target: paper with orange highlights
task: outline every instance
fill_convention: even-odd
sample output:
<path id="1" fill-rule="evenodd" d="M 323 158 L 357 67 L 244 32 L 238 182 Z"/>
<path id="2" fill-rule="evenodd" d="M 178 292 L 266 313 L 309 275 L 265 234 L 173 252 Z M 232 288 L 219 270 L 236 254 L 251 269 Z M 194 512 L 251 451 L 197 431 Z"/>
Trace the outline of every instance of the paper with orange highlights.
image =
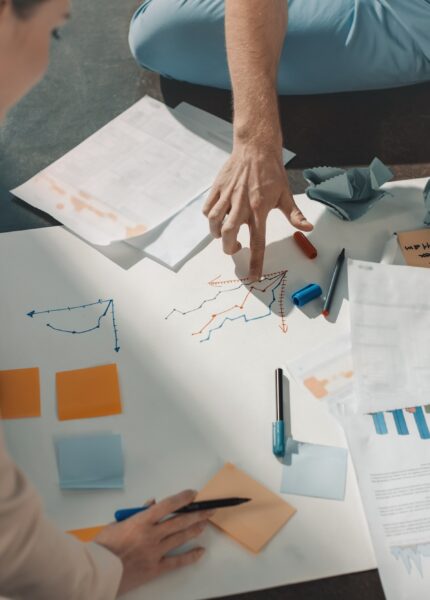
<path id="1" fill-rule="evenodd" d="M 59 372 L 56 375 L 57 407 L 59 420 L 94 418 L 122 413 L 118 375 L 116 363 L 89 368 Z"/>
<path id="2" fill-rule="evenodd" d="M 209 521 L 249 550 L 255 553 L 259 553 L 276 534 L 290 519 L 295 514 L 296 509 L 267 488 L 230 463 L 226 463 L 222 469 L 217 473 L 199 493 L 196 500 L 204 500 L 229 497 L 236 497 L 251 498 L 251 502 L 235 507 L 219 509 Z"/>
<path id="3" fill-rule="evenodd" d="M 430 268 L 430 228 L 424 228 L 419 230 L 400 232 L 397 235 L 398 242 L 407 265 L 412 266 Z"/>
<path id="4" fill-rule="evenodd" d="M 94 244 L 107 245 L 114 241 L 135 238 L 165 223 L 201 194 L 211 188 L 217 173 L 228 158 L 229 152 L 219 146 L 219 139 L 201 126 L 197 131 L 175 116 L 174 111 L 155 99 L 146 96 L 58 160 L 15 189 L 13 193 L 21 199 L 53 216 L 75 233 Z"/>
<path id="5" fill-rule="evenodd" d="M 106 525 L 99 525 L 101 526 L 96 526 L 85 528 L 67 531 L 68 534 L 72 535 L 82 542 L 90 542 L 94 540 L 96 536 L 100 533 L 100 531 L 106 527 Z"/>
<path id="6" fill-rule="evenodd" d="M 32 418 L 41 416 L 40 383 L 39 372 L 39 368 L 25 368 L 27 369 L 4 370 L 0 372 L 0 416 L 4 419 L 9 419 Z"/>

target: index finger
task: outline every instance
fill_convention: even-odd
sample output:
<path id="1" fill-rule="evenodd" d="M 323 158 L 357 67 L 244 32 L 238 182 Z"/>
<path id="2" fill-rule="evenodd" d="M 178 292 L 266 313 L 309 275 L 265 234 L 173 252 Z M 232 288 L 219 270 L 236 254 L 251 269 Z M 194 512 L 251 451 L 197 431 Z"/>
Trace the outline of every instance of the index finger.
<path id="1" fill-rule="evenodd" d="M 168 497 L 151 507 L 151 521 L 155 523 L 163 519 L 183 507 L 191 503 L 195 499 L 197 492 L 193 490 L 186 490 L 175 495 Z"/>
<path id="2" fill-rule="evenodd" d="M 220 190 L 216 184 L 214 184 L 204 204 L 202 211 L 205 216 L 208 217 L 211 210 L 215 205 L 218 201 L 220 197 Z"/>
<path id="3" fill-rule="evenodd" d="M 249 279 L 258 280 L 262 274 L 265 250 L 266 228 L 266 216 L 262 217 L 254 217 L 254 221 L 249 224 L 250 232 L 250 260 Z"/>

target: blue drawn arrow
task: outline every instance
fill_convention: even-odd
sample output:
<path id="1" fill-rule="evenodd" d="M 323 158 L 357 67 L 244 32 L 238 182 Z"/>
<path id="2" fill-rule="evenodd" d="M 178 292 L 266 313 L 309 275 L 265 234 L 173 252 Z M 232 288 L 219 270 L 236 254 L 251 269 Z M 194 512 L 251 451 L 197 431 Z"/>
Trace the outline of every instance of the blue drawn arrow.
<path id="1" fill-rule="evenodd" d="M 112 322 L 114 339 L 114 348 L 115 352 L 119 352 L 120 349 L 118 335 L 118 329 L 115 317 L 115 312 L 114 301 L 112 298 L 105 300 L 99 299 L 98 301 L 80 305 L 41 310 L 41 311 L 32 310 L 26 314 L 28 317 L 32 318 L 36 315 L 49 314 L 57 312 L 71 311 L 79 309 L 85 309 L 93 306 L 106 304 L 106 307 L 102 314 L 98 317 L 96 324 L 92 327 L 81 330 L 73 329 L 75 330 L 59 328 L 49 323 L 45 324 L 51 329 L 55 331 L 74 335 L 77 334 L 85 334 L 96 330 L 100 328 L 102 319 L 106 317 L 110 311 Z"/>

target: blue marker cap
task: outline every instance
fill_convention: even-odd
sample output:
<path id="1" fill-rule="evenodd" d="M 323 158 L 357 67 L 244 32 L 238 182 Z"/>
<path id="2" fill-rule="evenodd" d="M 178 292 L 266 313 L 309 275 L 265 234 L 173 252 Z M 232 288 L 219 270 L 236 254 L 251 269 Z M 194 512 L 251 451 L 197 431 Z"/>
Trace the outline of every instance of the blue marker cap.
<path id="1" fill-rule="evenodd" d="M 292 294 L 291 298 L 294 304 L 301 307 L 316 298 L 322 295 L 322 289 L 318 284 L 312 283 L 299 290 L 298 290 Z"/>
<path id="2" fill-rule="evenodd" d="M 285 454 L 285 434 L 284 421 L 277 421 L 272 423 L 272 446 L 273 454 L 278 457 L 283 457 Z"/>

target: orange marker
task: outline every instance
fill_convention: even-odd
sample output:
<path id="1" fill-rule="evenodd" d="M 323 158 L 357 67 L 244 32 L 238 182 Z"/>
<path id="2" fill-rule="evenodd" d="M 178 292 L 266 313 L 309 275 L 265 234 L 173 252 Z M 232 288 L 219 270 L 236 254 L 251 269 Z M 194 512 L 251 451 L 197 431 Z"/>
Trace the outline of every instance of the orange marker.
<path id="1" fill-rule="evenodd" d="M 297 244 L 308 258 L 313 259 L 317 256 L 317 250 L 304 234 L 300 231 L 296 231 L 293 236 L 293 237 Z"/>

